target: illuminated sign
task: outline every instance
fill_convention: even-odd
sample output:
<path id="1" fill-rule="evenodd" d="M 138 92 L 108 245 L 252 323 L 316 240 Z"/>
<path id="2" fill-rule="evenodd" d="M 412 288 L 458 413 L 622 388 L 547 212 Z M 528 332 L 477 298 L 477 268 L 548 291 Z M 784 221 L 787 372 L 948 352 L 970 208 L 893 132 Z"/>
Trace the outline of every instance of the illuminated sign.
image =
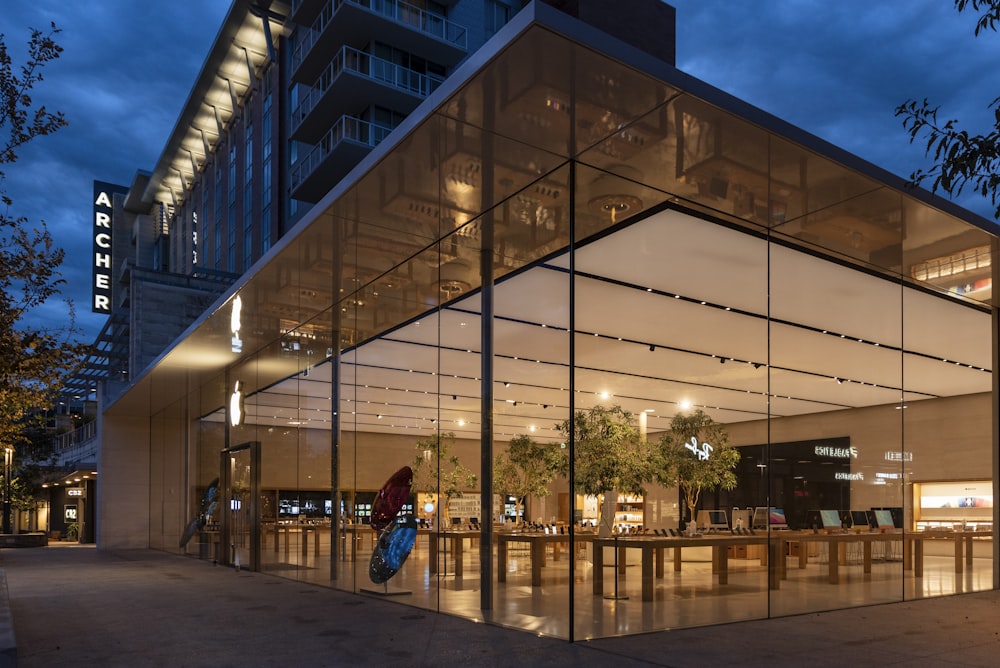
<path id="1" fill-rule="evenodd" d="M 913 453 L 908 451 L 887 451 L 885 454 L 885 460 L 895 462 L 913 462 Z"/>
<path id="2" fill-rule="evenodd" d="M 714 448 L 709 443 L 701 443 L 700 446 L 696 437 L 691 437 L 690 443 L 686 443 L 685 447 L 697 456 L 700 461 L 708 460 L 710 455 Z"/>
<path id="3" fill-rule="evenodd" d="M 231 330 L 233 335 L 231 341 L 231 349 L 233 353 L 241 353 L 243 343 L 239 336 L 241 325 L 242 300 L 240 296 L 236 295 L 232 303 L 231 318 Z"/>
<path id="4" fill-rule="evenodd" d="M 234 390 L 230 396 L 229 407 L 229 416 L 231 426 L 235 427 L 240 426 L 243 422 L 243 401 L 241 389 L 241 381 L 237 380 L 234 384 Z"/>
<path id="5" fill-rule="evenodd" d="M 112 288 L 111 284 L 113 251 L 112 247 L 113 233 L 113 195 L 118 194 L 126 194 L 128 189 L 123 186 L 94 181 L 93 186 L 94 197 L 93 202 L 93 263 L 92 312 L 109 314 L 111 312 Z"/>
<path id="6" fill-rule="evenodd" d="M 814 451 L 817 456 L 842 459 L 858 458 L 858 452 L 856 448 L 852 446 L 848 447 L 815 446 Z"/>
<path id="7" fill-rule="evenodd" d="M 864 481 L 864 474 L 861 472 L 852 473 L 848 472 L 836 472 L 835 475 L 835 480 L 858 481 Z"/>
<path id="8" fill-rule="evenodd" d="M 85 492 L 84 488 L 66 488 L 66 495 L 70 497 L 85 497 Z"/>

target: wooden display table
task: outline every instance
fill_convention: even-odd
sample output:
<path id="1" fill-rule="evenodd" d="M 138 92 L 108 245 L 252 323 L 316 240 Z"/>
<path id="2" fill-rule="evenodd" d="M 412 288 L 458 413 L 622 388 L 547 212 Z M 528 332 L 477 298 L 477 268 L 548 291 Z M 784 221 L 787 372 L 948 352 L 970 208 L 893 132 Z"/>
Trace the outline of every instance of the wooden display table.
<path id="1" fill-rule="evenodd" d="M 699 537 L 683 537 L 628 536 L 601 538 L 594 538 L 593 579 L 593 594 L 603 596 L 604 565 L 603 548 L 610 547 L 619 549 L 619 563 L 624 564 L 623 551 L 627 549 L 641 549 L 642 601 L 653 601 L 654 578 L 662 578 L 664 574 L 664 550 L 671 547 L 674 551 L 674 570 L 680 572 L 682 567 L 682 549 L 686 547 L 712 547 L 712 571 L 720 585 L 728 584 L 728 565 L 730 548 L 738 546 L 764 546 L 768 544 L 767 534 L 744 536 L 721 534 L 712 534 Z M 761 564 L 767 560 L 762 551 Z M 618 573 L 625 574 L 620 564 Z"/>
<path id="2" fill-rule="evenodd" d="M 495 533 L 498 550 L 498 566 L 497 570 L 498 582 L 506 582 L 506 576 L 509 544 L 514 543 L 529 543 L 531 578 L 531 583 L 533 587 L 541 586 L 541 569 L 545 566 L 546 558 L 546 546 L 551 545 L 553 549 L 553 560 L 557 562 L 560 558 L 560 549 L 562 544 L 580 543 L 594 540 L 595 534 L 582 533 L 568 534 L 522 533 L 524 532 L 504 533 Z"/>

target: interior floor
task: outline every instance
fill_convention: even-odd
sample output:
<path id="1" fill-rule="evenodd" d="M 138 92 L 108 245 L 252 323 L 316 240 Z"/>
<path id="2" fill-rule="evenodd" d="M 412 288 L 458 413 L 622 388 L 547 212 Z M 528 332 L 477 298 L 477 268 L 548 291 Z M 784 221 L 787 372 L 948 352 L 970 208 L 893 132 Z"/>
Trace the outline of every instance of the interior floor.
<path id="1" fill-rule="evenodd" d="M 924 555 L 922 577 L 905 568 L 901 555 L 892 551 L 874 554 L 870 573 L 864 573 L 861 556 L 849 553 L 841 561 L 838 584 L 829 584 L 826 546 L 815 546 L 800 570 L 798 557 L 786 556 L 786 577 L 777 589 L 769 589 L 769 568 L 756 558 L 729 558 L 727 584 L 719 585 L 709 557 L 701 560 L 696 552 L 684 557 L 680 571 L 674 570 L 669 552 L 662 578 L 653 578 L 653 601 L 643 601 L 641 569 L 637 550 L 628 550 L 625 562 L 616 570 L 610 555 L 605 559 L 603 595 L 594 593 L 591 544 L 579 543 L 572 578 L 568 550 L 564 547 L 558 555 L 548 546 L 540 586 L 532 586 L 531 559 L 527 546 L 510 545 L 504 582 L 493 581 L 493 611 L 481 611 L 479 539 L 472 537 L 463 539 L 461 574 L 444 540 L 432 569 L 429 538 L 421 534 L 404 565 L 386 585 L 374 585 L 367 575 L 375 533 L 366 531 L 358 535 L 353 552 L 347 535 L 332 573 L 329 534 L 310 532 L 303 550 L 302 534 L 290 532 L 263 540 L 261 570 L 268 574 L 369 595 L 386 596 L 407 605 L 522 629 L 544 635 L 567 638 L 583 639 L 726 623 L 985 590 L 992 587 L 992 559 L 981 555 L 990 553 L 991 541 L 977 538 L 976 556 L 957 574 L 954 556 L 938 549 Z M 493 548 L 493 565 L 497 568 L 497 548 Z M 573 614 L 570 620 L 571 582 Z M 311 536 L 320 535 L 319 547 Z"/>

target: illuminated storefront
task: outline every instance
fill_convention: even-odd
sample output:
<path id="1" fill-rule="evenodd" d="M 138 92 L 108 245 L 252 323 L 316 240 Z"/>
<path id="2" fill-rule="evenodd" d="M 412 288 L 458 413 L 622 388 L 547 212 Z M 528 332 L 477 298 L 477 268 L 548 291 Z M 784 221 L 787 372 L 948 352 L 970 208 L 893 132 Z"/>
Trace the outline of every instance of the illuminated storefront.
<path id="1" fill-rule="evenodd" d="M 356 169 L 102 416 L 101 541 L 112 547 L 146 534 L 152 547 L 176 552 L 183 530 L 206 508 L 206 491 L 220 483 L 221 498 L 182 552 L 355 592 L 373 588 L 368 569 L 376 535 L 367 524 L 377 493 L 400 467 L 430 460 L 441 469 L 415 485 L 405 510 L 422 520 L 412 554 L 390 582 L 402 603 L 572 639 L 712 624 L 994 588 L 996 559 L 992 533 L 996 432 L 993 226 L 733 99 L 544 5 L 524 10 Z M 699 505 L 710 522 L 700 537 L 677 536 L 686 519 L 678 491 L 649 481 L 642 496 L 615 495 L 618 547 L 585 527 L 599 504 L 571 487 L 586 472 L 576 444 L 557 425 L 595 406 L 622 406 L 650 441 L 665 431 L 676 414 L 700 409 L 722 426 L 741 456 L 736 489 L 705 491 Z M 565 465 L 543 494 L 529 495 L 525 517 L 533 528 L 512 534 L 508 520 L 520 510 L 495 483 L 494 457 L 521 435 L 565 453 Z M 703 438 L 689 448 L 702 460 L 714 456 L 722 445 Z M 820 510 L 837 510 L 842 527 L 811 526 Z M 927 507 L 936 498 L 961 500 L 947 511 Z"/>

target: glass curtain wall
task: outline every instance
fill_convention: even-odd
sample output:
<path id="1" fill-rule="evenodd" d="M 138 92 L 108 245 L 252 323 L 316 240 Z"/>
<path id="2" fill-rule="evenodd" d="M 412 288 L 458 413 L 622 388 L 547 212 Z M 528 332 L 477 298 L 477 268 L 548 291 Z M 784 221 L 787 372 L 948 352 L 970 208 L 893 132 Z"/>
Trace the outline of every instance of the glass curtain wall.
<path id="1" fill-rule="evenodd" d="M 338 199 L 243 292 L 245 360 L 205 386 L 198 398 L 197 447 L 186 485 L 190 515 L 219 471 L 219 452 L 240 443 L 260 443 L 260 551 L 263 571 L 399 599 L 419 607 L 575 639 L 731 622 L 989 588 L 992 581 L 992 237 L 735 116 L 541 29 L 529 33 L 475 77 Z M 416 524 L 413 550 L 389 578 L 371 578 L 380 533 L 371 527 L 380 492 L 398 491 L 408 466 L 414 482 L 399 509 Z M 175 478 L 165 440 L 154 444 L 158 490 Z M 227 406 L 236 380 L 242 380 L 244 423 L 228 427 Z M 170 434 L 187 418 L 177 405 L 153 419 Z M 167 546 L 183 521 L 163 516 L 154 527 Z M 493 290 L 480 291 L 484 256 Z M 480 491 L 491 478 L 492 496 L 484 507 Z M 217 554 L 193 541 L 187 553 Z"/>

